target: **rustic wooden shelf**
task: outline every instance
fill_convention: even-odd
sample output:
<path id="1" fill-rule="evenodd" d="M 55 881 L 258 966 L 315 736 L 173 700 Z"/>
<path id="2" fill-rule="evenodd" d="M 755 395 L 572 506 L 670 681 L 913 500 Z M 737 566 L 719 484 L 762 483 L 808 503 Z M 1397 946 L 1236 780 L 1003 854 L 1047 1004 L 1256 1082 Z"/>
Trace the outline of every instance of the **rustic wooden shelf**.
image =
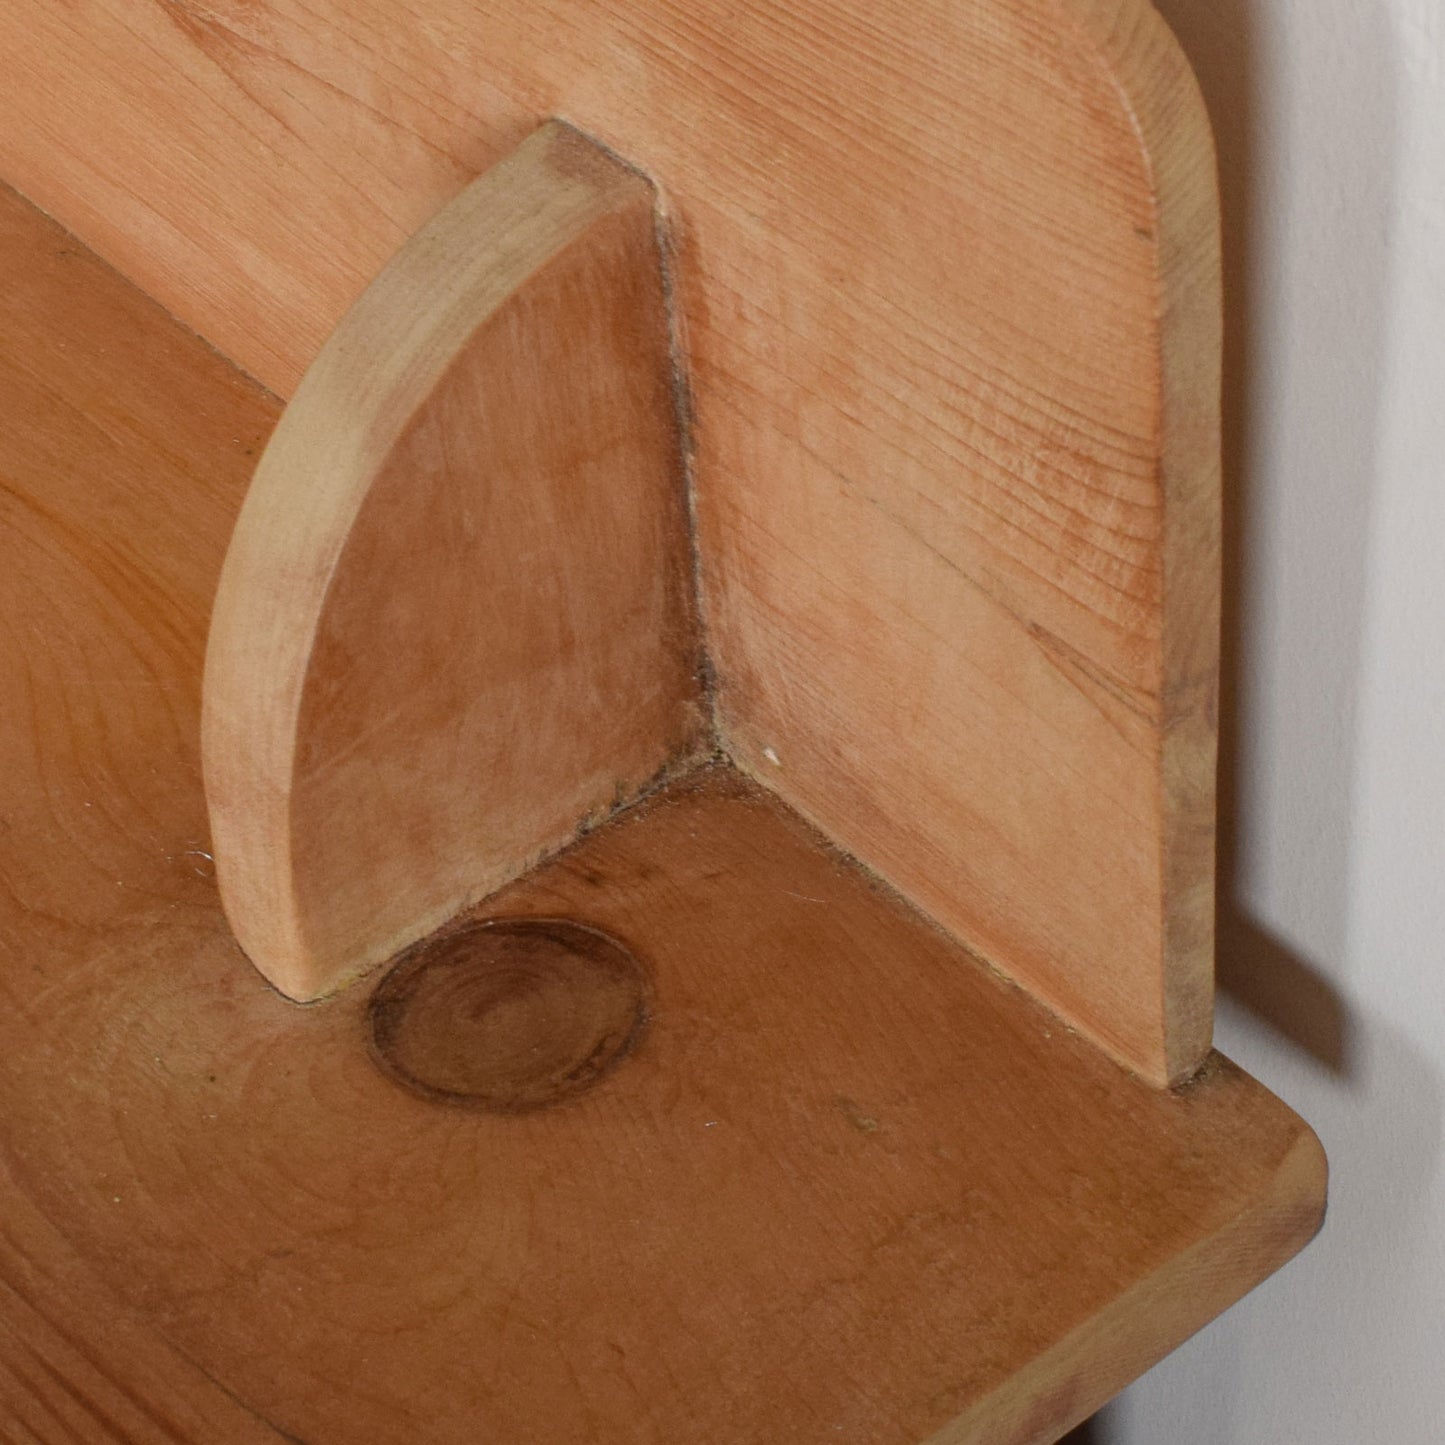
<path id="1" fill-rule="evenodd" d="M 1047 1445 L 1294 1254 L 1323 1217 L 1326 1162 L 1307 1124 L 1211 1048 L 1218 581 L 1218 222 L 1207 122 L 1181 56 L 1147 0 L 992 0 L 899 10 L 836 0 L 734 6 L 420 0 L 429 22 L 364 30 L 351 12 L 191 12 L 184 3 L 116 30 L 57 11 L 15 36 L 14 86 L 0 101 L 12 178 L 122 268 L 118 272 L 17 193 L 0 190 L 0 990 L 0 1439 L 30 1442 L 615 1445 Z M 484 21 L 484 55 L 432 42 Z"/>
<path id="2" fill-rule="evenodd" d="M 1317 1227 L 1323 1163 L 1310 1130 L 1263 1089 L 1216 1055 L 1185 1089 L 1160 1092 L 1127 1073 L 839 855 L 772 797 L 726 768 L 708 767 L 624 815 L 485 904 L 487 914 L 576 915 L 627 940 L 652 971 L 657 998 L 644 1045 L 588 1094 L 546 1113 L 510 1117 L 435 1106 L 399 1088 L 369 1062 L 364 988 L 301 1010 L 267 988 L 233 943 L 214 892 L 198 757 L 199 689 L 207 612 L 233 519 L 279 405 L 13 194 L 0 205 L 0 250 L 7 276 L 0 350 L 4 769 L 3 1172 L 0 1183 L 0 1433 L 13 1440 L 150 1442 L 683 1441 L 1044 1441 L 1055 1437 L 1293 1253 Z"/>

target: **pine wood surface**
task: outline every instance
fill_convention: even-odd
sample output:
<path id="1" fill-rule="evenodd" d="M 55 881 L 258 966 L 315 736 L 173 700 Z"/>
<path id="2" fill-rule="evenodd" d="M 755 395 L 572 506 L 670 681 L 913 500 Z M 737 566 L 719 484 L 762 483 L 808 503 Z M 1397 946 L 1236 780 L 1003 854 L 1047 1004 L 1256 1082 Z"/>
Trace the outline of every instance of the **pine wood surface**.
<path id="1" fill-rule="evenodd" d="M 1296 1251 L 1319 1222 L 1324 1164 L 1308 1128 L 1262 1088 L 1217 1055 L 1187 1089 L 1160 1092 L 1121 1069 L 830 848 L 776 800 L 729 771 L 709 771 L 632 811 L 488 902 L 487 912 L 571 917 L 621 939 L 649 970 L 652 1003 L 646 1038 L 592 1092 L 544 1113 L 507 1117 L 438 1106 L 402 1089 L 373 1065 L 364 1040 L 365 988 L 302 1010 L 266 987 L 229 936 L 210 873 L 199 763 L 199 686 L 207 611 L 251 463 L 278 406 L 50 224 L 8 195 L 0 204 L 0 257 L 14 284 L 0 298 L 0 578 L 1 774 L 0 967 L 0 1420 L 12 1439 L 31 1441 L 357 1442 L 822 1442 L 1042 1445 Z"/>
<path id="2" fill-rule="evenodd" d="M 411 239 L 328 340 L 267 446 L 229 548 L 213 613 L 203 689 L 203 761 L 219 881 L 228 917 L 246 954 L 288 996 L 312 1000 L 395 955 L 711 744 L 701 702 L 682 467 L 652 191 L 646 181 L 566 126 L 545 126 Z"/>
<path id="3" fill-rule="evenodd" d="M 8 79 L 0 98 L 0 171 L 245 368 L 288 395 L 352 301 L 412 232 L 551 114 L 573 120 L 658 181 L 676 254 L 677 302 L 691 376 L 691 458 L 704 563 L 703 598 L 725 740 L 739 761 L 964 939 L 1149 1079 L 1188 1075 L 1209 1047 L 1217 560 L 1218 224 L 1207 123 L 1183 59 L 1148 0 L 792 1 L 787 5 L 638 0 L 134 0 L 12 0 L 0 13 Z"/>
<path id="4" fill-rule="evenodd" d="M 0 191 L 0 603 L 0 987 L 4 1017 L 0 1064 L 0 1439 L 20 1445 L 211 1445 L 278 1445 L 285 1439 L 160 1333 L 145 1311 L 146 1281 L 123 1279 L 130 1304 L 104 1286 L 76 1236 L 76 1219 L 109 1206 L 126 1186 L 136 1207 L 136 1170 L 113 1170 L 95 1151 L 117 1149 L 104 1073 L 126 1016 L 100 1017 L 86 1037 L 70 1038 L 54 1009 L 58 990 L 96 985 L 103 1000 L 138 959 L 160 963 L 159 992 L 171 987 L 165 958 L 146 943 L 145 918 L 214 931 L 216 909 L 197 750 L 204 626 L 229 529 L 280 405 L 7 189 Z M 27 1129 L 82 1161 L 83 1198 L 37 1199 L 30 1181 L 44 1160 L 25 1145 Z M 164 1148 L 169 1112 L 164 1106 L 137 1124 Z"/>

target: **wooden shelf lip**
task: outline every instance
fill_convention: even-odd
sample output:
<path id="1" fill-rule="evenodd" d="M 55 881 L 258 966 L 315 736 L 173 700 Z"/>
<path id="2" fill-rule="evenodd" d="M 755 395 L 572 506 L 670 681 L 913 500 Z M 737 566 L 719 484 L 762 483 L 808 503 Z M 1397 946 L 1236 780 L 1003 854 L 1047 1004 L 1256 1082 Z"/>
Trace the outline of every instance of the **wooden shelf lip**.
<path id="1" fill-rule="evenodd" d="M 206 616 L 249 470 L 279 406 L 28 205 L 0 197 L 0 251 L 12 281 L 0 302 L 1 670 L 10 704 L 0 717 L 7 825 L 0 833 L 1 977 L 0 1428 L 37 1438 L 367 1441 L 699 1442 L 852 1439 L 878 1445 L 1043 1445 L 1299 1250 L 1320 1223 L 1326 1185 L 1319 1143 L 1294 1113 L 1218 1054 L 1187 1088 L 1157 1091 L 1118 1067 L 830 849 L 789 809 L 725 769 L 696 773 L 487 900 L 486 911 L 575 917 L 623 939 L 651 972 L 655 1008 L 645 1043 L 594 1091 L 548 1113 L 504 1119 L 415 1099 L 374 1067 L 363 1043 L 364 988 L 322 1009 L 296 1010 L 245 967 L 222 919 L 210 870 L 198 755 L 200 671 Z"/>

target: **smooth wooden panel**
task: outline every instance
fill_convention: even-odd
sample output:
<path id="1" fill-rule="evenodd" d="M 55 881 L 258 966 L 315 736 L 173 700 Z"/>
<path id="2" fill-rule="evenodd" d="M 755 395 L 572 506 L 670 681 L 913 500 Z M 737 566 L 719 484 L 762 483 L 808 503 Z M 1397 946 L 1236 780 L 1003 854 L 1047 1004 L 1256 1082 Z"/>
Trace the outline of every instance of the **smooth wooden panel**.
<path id="1" fill-rule="evenodd" d="M 287 393 L 361 287 L 436 207 L 550 113 L 571 118 L 660 181 L 680 243 L 678 291 L 692 359 L 697 500 L 722 717 L 738 758 L 921 904 L 1132 1066 L 1158 1081 L 1187 1074 L 1208 1047 L 1210 1012 L 1218 309 L 1212 160 L 1202 109 L 1181 57 L 1148 0 L 944 0 L 726 5 L 654 0 L 216 0 L 12 2 L 0 18 L 8 70 L 0 107 L 0 169 L 242 364 Z"/>
<path id="2" fill-rule="evenodd" d="M 222 570 L 207 652 L 203 720 L 206 785 L 222 899 L 239 942 L 262 973 L 292 998 L 314 999 L 397 953 L 686 761 L 703 735 L 681 457 L 671 380 L 670 345 L 650 185 L 572 129 L 551 124 L 484 176 L 410 241 L 350 312 L 306 374 L 262 458 Z"/>
<path id="3" fill-rule="evenodd" d="M 618 819 L 491 901 L 495 913 L 569 916 L 623 940 L 650 973 L 652 1017 L 644 1040 L 598 1087 L 558 1109 L 508 1118 L 437 1106 L 401 1089 L 371 1063 L 362 988 L 317 1009 L 294 1009 L 245 966 L 223 919 L 208 863 L 198 749 L 201 652 L 208 603 L 253 449 L 274 421 L 276 405 L 38 217 L 0 206 L 0 262 L 21 284 L 0 296 L 0 669 L 5 828 L 0 834 L 0 1115 L 3 1119 L 0 1406 L 46 1444 L 115 1438 L 225 1445 L 276 1438 L 364 1445 L 526 1440 L 531 1445 L 822 1444 L 1043 1445 L 1297 1249 L 1319 1220 L 1324 1177 L 1317 1142 L 1289 1109 L 1217 1056 L 1185 1090 L 1157 1092 L 1107 1059 L 828 847 L 777 801 L 728 772 L 708 772 Z M 70 1414 L 77 1391 L 99 1403 L 110 1423 Z M 92 1369 L 113 1360 L 112 1389 Z"/>

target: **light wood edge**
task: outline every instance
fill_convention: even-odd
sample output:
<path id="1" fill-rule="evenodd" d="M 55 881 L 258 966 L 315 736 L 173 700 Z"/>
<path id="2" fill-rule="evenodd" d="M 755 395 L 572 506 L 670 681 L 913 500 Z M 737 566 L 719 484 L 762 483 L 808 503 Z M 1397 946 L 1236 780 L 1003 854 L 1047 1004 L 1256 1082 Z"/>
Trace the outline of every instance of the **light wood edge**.
<path id="1" fill-rule="evenodd" d="M 1221 494 L 1222 249 L 1217 166 L 1212 127 L 1197 80 L 1177 40 L 1150 0 L 1061 0 L 1078 28 L 1085 49 L 1109 75 L 1132 122 L 1153 187 L 1158 288 L 1159 476 L 1163 510 L 1161 667 L 1158 721 L 1163 931 L 1163 1068 L 1143 1072 L 1150 1083 L 1172 1087 L 1193 1075 L 1209 1055 L 1213 1039 L 1216 794 L 1222 545 Z"/>
<path id="2" fill-rule="evenodd" d="M 286 780 L 294 775 L 299 714 L 310 655 L 330 582 L 377 469 L 476 330 L 528 280 L 602 218 L 653 194 L 649 181 L 562 121 L 548 122 L 471 185 L 406 243 L 351 308 L 304 375 L 258 465 L 225 558 L 210 623 L 202 688 L 202 761 L 221 896 L 239 943 L 252 959 L 299 954 Z M 254 909 L 231 907 L 232 897 L 292 899 L 261 920 Z M 351 363 L 357 354 L 370 359 L 364 368 Z"/>
<path id="3" fill-rule="evenodd" d="M 1325 1217 L 1329 1167 L 1321 1143 L 1302 1120 L 1300 1130 L 1264 1188 L 1213 1233 L 1173 1257 L 1013 1374 L 921 1445 L 1052 1445 L 1298 1254 L 1318 1234 Z"/>

